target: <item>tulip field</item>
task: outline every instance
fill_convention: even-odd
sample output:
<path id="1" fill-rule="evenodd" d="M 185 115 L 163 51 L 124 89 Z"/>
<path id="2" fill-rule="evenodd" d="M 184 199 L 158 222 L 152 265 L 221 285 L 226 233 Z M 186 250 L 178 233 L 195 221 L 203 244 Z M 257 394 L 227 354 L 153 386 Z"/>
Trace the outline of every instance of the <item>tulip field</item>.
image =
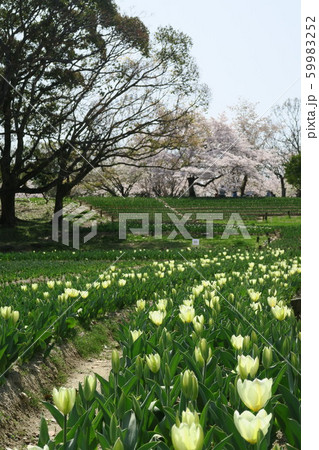
<path id="1" fill-rule="evenodd" d="M 42 419 L 38 447 L 29 448 L 130 449 L 222 449 L 271 448 L 279 433 L 283 434 L 289 448 L 300 448 L 300 322 L 295 317 L 289 301 L 300 286 L 300 257 L 286 257 L 284 250 L 267 248 L 263 250 L 228 250 L 224 248 L 217 252 L 212 250 L 194 255 L 191 249 L 165 252 L 161 261 L 142 262 L 134 271 L 123 264 L 113 265 L 93 278 L 85 274 L 35 283 L 11 284 L 2 287 L 2 299 L 11 299 L 10 304 L 2 306 L 1 363 L 2 373 L 19 356 L 24 360 L 40 349 L 47 351 L 62 337 L 67 336 L 77 321 L 86 322 L 102 316 L 108 311 L 124 307 L 131 309 L 130 321 L 120 329 L 121 356 L 114 350 L 112 360 L 112 371 L 108 380 L 98 377 L 102 390 L 96 390 L 96 377 L 87 377 L 77 392 L 61 388 L 53 393 L 53 403 L 46 401 L 46 406 L 62 430 L 52 442 L 48 435 L 46 421 Z M 47 330 L 49 324 L 63 312 L 63 317 Z M 36 345 L 27 350 L 36 339 Z M 139 254 L 148 254 L 142 249 Z"/>
<path id="2" fill-rule="evenodd" d="M 22 366 L 36 355 L 46 356 L 66 339 L 73 336 L 78 325 L 89 327 L 93 322 L 105 320 L 108 313 L 125 309 L 130 320 L 122 321 L 116 337 L 121 348 L 112 352 L 112 371 L 107 379 L 91 373 L 84 377 L 77 389 L 58 386 L 54 387 L 51 398 L 42 399 L 45 407 L 59 428 L 57 434 L 51 435 L 46 418 L 39 416 L 39 438 L 27 449 L 64 450 L 78 449 L 173 450 L 244 449 L 275 450 L 300 449 L 300 391 L 301 321 L 292 308 L 300 290 L 301 269 L 297 235 L 298 224 L 279 226 L 280 238 L 267 245 L 267 241 L 240 242 L 231 240 L 196 248 L 182 242 L 179 248 L 134 248 L 65 250 L 7 253 L 1 254 L 2 280 L 0 287 L 0 384 L 4 386 L 14 363 Z M 256 234 L 263 234 L 260 227 Z"/>

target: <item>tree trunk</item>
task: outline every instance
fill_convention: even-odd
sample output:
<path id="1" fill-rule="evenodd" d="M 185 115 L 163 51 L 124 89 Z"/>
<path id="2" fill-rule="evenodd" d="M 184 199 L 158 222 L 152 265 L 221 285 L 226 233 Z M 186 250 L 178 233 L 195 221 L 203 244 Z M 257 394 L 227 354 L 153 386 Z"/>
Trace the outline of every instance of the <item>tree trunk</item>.
<path id="1" fill-rule="evenodd" d="M 286 190 L 284 176 L 280 175 L 279 175 L 281 186 L 281 197 L 286 197 Z"/>
<path id="2" fill-rule="evenodd" d="M 189 197 L 196 197 L 196 193 L 195 190 L 194 185 L 196 178 L 193 176 L 191 176 L 187 178 L 188 184 L 188 189 Z"/>
<path id="3" fill-rule="evenodd" d="M 243 197 L 245 193 L 246 186 L 248 181 L 248 177 L 247 174 L 245 174 L 243 180 L 243 181 L 240 187 L 240 196 Z"/>
<path id="4" fill-rule="evenodd" d="M 15 210 L 15 192 L 13 191 L 6 191 L 1 193 L 1 216 L 0 223 L 5 226 L 8 227 L 14 227 L 16 223 Z"/>
<path id="5" fill-rule="evenodd" d="M 54 213 L 58 212 L 59 211 L 63 208 L 63 202 L 64 198 L 70 194 L 71 190 L 71 189 L 69 186 L 61 184 L 58 184 L 57 186 L 55 198 L 55 202 Z"/>

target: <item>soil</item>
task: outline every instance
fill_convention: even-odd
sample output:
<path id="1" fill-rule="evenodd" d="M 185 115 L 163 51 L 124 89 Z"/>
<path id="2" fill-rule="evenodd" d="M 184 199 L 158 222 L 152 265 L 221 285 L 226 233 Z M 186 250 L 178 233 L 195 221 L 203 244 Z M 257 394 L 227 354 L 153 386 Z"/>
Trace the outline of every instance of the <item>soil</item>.
<path id="1" fill-rule="evenodd" d="M 26 448 L 28 444 L 37 444 L 40 421 L 42 415 L 48 420 L 49 434 L 53 437 L 61 430 L 50 414 L 40 402 L 45 401 L 51 401 L 52 387 L 61 385 L 78 388 L 79 382 L 83 382 L 85 374 L 96 373 L 107 378 L 111 369 L 111 357 L 112 347 L 105 347 L 102 353 L 97 357 L 91 357 L 85 360 L 79 355 L 72 344 L 68 343 L 51 352 L 51 356 L 45 360 L 40 358 L 22 366 L 13 368 L 5 384 L 0 387 L 0 450 L 21 450 Z M 63 383 L 61 377 L 63 375 Z"/>

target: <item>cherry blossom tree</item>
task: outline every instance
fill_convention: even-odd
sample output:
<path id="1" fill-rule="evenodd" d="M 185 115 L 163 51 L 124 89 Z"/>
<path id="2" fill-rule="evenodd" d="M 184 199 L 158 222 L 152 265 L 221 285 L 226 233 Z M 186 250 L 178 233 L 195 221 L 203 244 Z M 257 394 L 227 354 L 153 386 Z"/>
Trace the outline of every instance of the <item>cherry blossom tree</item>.
<path id="1" fill-rule="evenodd" d="M 201 138 L 195 146 L 185 150 L 183 155 L 184 161 L 184 166 L 183 170 L 188 182 L 188 192 L 189 196 L 196 196 L 195 187 L 201 188 L 205 190 L 211 185 L 216 192 L 221 181 L 227 188 L 227 190 L 239 190 L 240 195 L 244 195 L 246 185 L 248 177 L 259 178 L 258 168 L 259 162 L 254 152 L 252 152 L 249 143 L 243 136 L 239 135 L 235 128 L 228 124 L 225 117 L 221 117 L 219 120 L 202 118 L 198 128 Z M 246 178 L 240 180 L 243 173 L 247 174 Z"/>

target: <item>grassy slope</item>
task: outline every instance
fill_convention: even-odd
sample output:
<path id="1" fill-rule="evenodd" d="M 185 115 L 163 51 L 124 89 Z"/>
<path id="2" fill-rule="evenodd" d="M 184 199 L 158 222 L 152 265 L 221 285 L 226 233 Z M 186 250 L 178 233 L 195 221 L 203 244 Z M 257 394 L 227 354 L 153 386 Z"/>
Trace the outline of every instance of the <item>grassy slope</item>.
<path id="1" fill-rule="evenodd" d="M 140 265 L 153 260 L 170 258 L 179 259 L 178 249 L 190 247 L 191 242 L 178 236 L 173 240 L 167 238 L 174 227 L 170 221 L 163 225 L 163 240 L 156 239 L 152 236 L 135 236 L 128 234 L 127 240 L 118 240 L 118 225 L 114 211 L 136 212 L 145 211 L 167 212 L 167 208 L 156 199 L 132 198 L 112 198 L 88 197 L 84 200 L 98 210 L 103 209 L 108 215 L 112 210 L 113 222 L 101 218 L 98 228 L 98 235 L 76 251 L 59 243 L 52 241 L 50 220 L 53 203 L 47 203 L 42 199 L 21 200 L 17 202 L 18 217 L 22 220 L 15 230 L 0 228 L 0 272 L 2 281 L 21 280 L 60 276 L 64 274 L 75 274 L 85 272 L 94 276 L 98 271 L 103 270 L 120 255 L 119 251 L 123 250 L 121 265 L 128 266 L 135 260 L 134 264 Z M 203 237 L 207 226 L 201 221 L 189 223 L 188 228 L 193 238 L 200 238 L 200 248 L 194 249 L 194 254 L 202 257 L 207 249 L 216 249 L 224 247 L 239 248 L 254 248 L 267 243 L 269 237 L 277 237 L 270 245 L 276 247 L 282 247 L 294 254 L 300 254 L 300 216 L 270 216 L 267 221 L 259 219 L 266 211 L 287 214 L 287 211 L 300 210 L 300 199 L 295 198 L 231 199 L 193 199 L 183 198 L 181 199 L 165 199 L 165 201 L 181 212 L 201 210 L 201 212 L 214 212 L 217 208 L 225 213 L 225 216 L 235 208 L 243 217 L 252 239 L 244 240 L 241 235 L 222 240 L 221 235 L 225 227 L 224 223 L 215 223 L 214 230 L 215 235 L 213 240 L 208 240 Z M 255 217 L 244 218 L 248 211 L 254 211 Z M 141 226 L 139 222 L 130 226 Z M 140 252 L 140 249 L 147 249 L 147 252 Z"/>

